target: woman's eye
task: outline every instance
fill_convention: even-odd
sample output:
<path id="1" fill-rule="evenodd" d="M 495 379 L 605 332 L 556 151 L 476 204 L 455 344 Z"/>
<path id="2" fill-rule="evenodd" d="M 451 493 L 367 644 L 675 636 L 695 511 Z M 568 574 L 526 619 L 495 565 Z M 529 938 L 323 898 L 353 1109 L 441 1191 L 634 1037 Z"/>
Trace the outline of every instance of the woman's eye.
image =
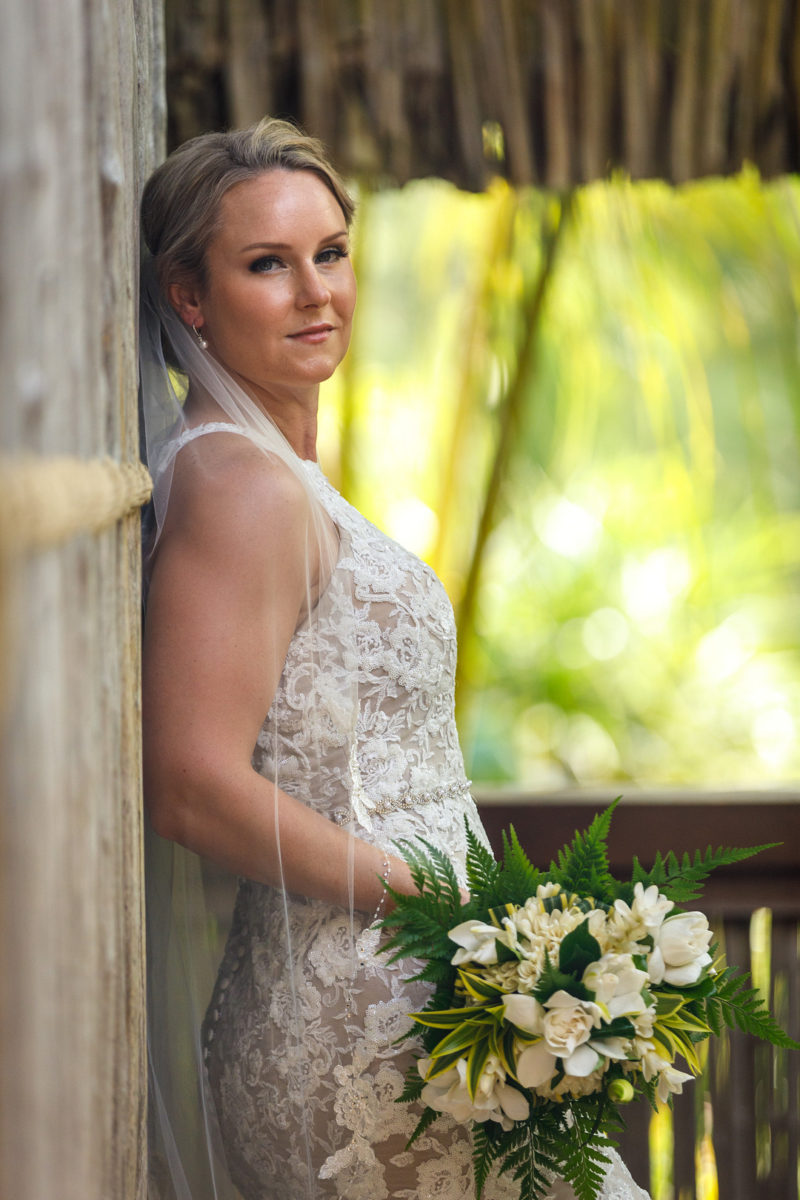
<path id="1" fill-rule="evenodd" d="M 322 251 L 317 257 L 319 262 L 324 263 L 329 263 L 347 257 L 349 252 L 346 247 L 337 246 L 333 246 Z"/>
<path id="2" fill-rule="evenodd" d="M 261 257 L 250 264 L 249 269 L 252 273 L 268 273 L 281 265 L 281 260 L 276 256 L 270 255 Z"/>

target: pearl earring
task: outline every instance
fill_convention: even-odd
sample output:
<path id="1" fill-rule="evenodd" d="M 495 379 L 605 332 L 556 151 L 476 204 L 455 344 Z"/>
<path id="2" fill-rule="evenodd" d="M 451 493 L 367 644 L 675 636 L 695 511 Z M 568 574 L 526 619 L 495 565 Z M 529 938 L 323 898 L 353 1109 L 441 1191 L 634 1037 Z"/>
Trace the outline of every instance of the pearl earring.
<path id="1" fill-rule="evenodd" d="M 205 351 L 208 347 L 208 342 L 204 337 L 201 329 L 198 329 L 196 325 L 192 323 L 192 329 L 199 343 L 200 347 Z"/>

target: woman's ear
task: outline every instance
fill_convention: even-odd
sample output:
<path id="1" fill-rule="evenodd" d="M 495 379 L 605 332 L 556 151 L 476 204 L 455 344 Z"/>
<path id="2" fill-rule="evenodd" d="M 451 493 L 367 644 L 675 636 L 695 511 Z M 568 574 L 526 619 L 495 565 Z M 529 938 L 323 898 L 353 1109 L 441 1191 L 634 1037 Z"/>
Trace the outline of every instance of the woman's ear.
<path id="1" fill-rule="evenodd" d="M 183 283 L 173 283 L 168 285 L 167 296 L 169 302 L 187 326 L 196 326 L 200 328 L 204 323 L 201 300 L 198 289 L 194 285 Z"/>

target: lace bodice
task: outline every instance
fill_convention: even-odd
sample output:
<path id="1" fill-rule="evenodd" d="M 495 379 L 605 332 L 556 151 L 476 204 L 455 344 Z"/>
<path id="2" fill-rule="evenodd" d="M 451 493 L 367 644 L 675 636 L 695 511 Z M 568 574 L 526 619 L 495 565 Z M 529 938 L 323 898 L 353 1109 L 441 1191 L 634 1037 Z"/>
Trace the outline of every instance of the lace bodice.
<path id="1" fill-rule="evenodd" d="M 389 965 L 379 953 L 379 935 L 362 918 L 353 930 L 348 912 L 302 897 L 284 897 L 272 889 L 243 879 L 239 887 L 231 932 L 204 1026 L 205 1059 L 231 1176 L 246 1200 L 463 1200 L 472 1194 L 471 1146 L 467 1129 L 442 1116 L 409 1150 L 405 1148 L 420 1112 L 396 1102 L 408 1063 L 421 1052 L 415 1041 L 396 1041 L 410 1028 L 409 1013 L 425 1005 L 428 984 L 406 981 L 414 964 Z M 342 824 L 355 812 L 352 832 L 389 850 L 398 838 L 424 837 L 448 854 L 460 879 L 465 882 L 465 816 L 478 837 L 485 838 L 465 775 L 454 721 L 455 625 L 449 598 L 431 569 L 374 527 L 336 492 L 315 463 L 302 468 L 339 535 L 339 558 L 322 596 L 315 626 L 301 625 L 291 641 L 279 687 L 254 749 L 253 766 L 302 801 Z M 639 1200 L 643 1195 L 615 1157 L 602 1200 Z M 518 1189 L 506 1176 L 488 1181 L 484 1200 L 516 1200 Z M 342 672 L 356 681 L 357 705 L 342 705 Z M 571 1200 L 571 1190 L 555 1181 L 554 1200 Z M 184 436 L 189 439 L 209 430 L 207 425 Z"/>
<path id="2" fill-rule="evenodd" d="M 380 532 L 337 493 L 315 462 L 304 465 L 319 500 L 339 531 L 340 553 L 325 596 L 325 615 L 315 631 L 320 667 L 312 683 L 307 674 L 309 632 L 301 628 L 291 643 L 278 692 L 258 740 L 255 763 L 267 777 L 273 773 L 276 736 L 279 749 L 278 772 L 287 791 L 340 822 L 347 820 L 352 797 L 361 836 L 380 836 L 391 826 L 396 837 L 398 813 L 403 833 L 430 833 L 431 812 L 420 816 L 420 808 L 432 805 L 450 814 L 469 793 L 454 718 L 456 639 L 452 607 L 445 590 L 431 568 Z M 342 691 L 337 676 L 343 665 L 357 673 L 357 713 L 354 757 L 347 753 L 347 718 L 340 713 Z M 320 762 L 314 755 L 319 745 L 327 750 Z M 303 769 L 313 757 L 317 770 Z M 355 612 L 354 645 L 349 641 Z"/>

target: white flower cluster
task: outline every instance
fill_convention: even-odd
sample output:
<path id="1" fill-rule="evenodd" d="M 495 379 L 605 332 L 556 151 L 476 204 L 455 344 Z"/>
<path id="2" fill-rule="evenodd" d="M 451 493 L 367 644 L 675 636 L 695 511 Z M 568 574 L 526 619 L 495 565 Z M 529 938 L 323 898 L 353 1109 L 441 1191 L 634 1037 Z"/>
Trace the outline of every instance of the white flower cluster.
<path id="1" fill-rule="evenodd" d="M 657 1094 L 663 1101 L 693 1076 L 674 1068 L 675 1042 L 665 1031 L 680 1006 L 680 989 L 697 984 L 712 962 L 708 951 L 712 934 L 702 912 L 673 913 L 673 903 L 652 886 L 635 885 L 632 904 L 617 900 L 609 913 L 596 908 L 586 912 L 575 903 L 559 908 L 543 903 L 561 892 L 556 883 L 538 887 L 537 895 L 502 919 L 501 926 L 469 920 L 448 933 L 459 948 L 451 961 L 465 973 L 484 980 L 498 990 L 496 1005 L 502 1007 L 503 1027 L 513 1029 L 513 1063 L 490 1053 L 470 1094 L 466 1055 L 442 1075 L 435 1072 L 435 1058 L 421 1060 L 418 1067 L 424 1078 L 433 1073 L 422 1093 L 423 1102 L 436 1110 L 448 1112 L 460 1121 L 496 1120 L 506 1129 L 529 1114 L 529 1103 L 520 1089 L 507 1081 L 510 1074 L 521 1087 L 550 1100 L 570 1100 L 603 1089 L 611 1063 L 619 1064 L 612 1074 L 618 1099 L 631 1087 L 622 1076 L 639 1072 L 646 1081 L 655 1081 Z M 539 986 L 547 961 L 551 968 L 560 968 L 560 951 L 566 936 L 583 924 L 601 952 L 573 978 L 580 996 L 572 995 L 564 971 L 558 988 L 542 1000 Z M 658 988 L 669 984 L 667 1002 L 659 1005 Z M 498 944 L 509 952 L 498 962 Z"/>

